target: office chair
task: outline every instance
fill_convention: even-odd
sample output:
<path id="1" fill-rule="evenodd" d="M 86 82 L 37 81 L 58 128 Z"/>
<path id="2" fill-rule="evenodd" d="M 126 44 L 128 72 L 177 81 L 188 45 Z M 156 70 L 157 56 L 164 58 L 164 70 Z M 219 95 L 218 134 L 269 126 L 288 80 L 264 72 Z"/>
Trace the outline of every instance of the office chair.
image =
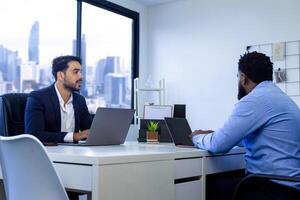
<path id="1" fill-rule="evenodd" d="M 21 134 L 25 133 L 24 124 L 24 115 L 28 94 L 24 93 L 9 93 L 1 96 L 0 97 L 0 135 L 5 136 L 12 136 Z"/>
<path id="2" fill-rule="evenodd" d="M 300 182 L 300 178 L 296 177 L 280 176 L 276 175 L 258 174 L 251 174 L 242 179 L 241 181 L 236 188 L 234 194 L 233 200 L 242 200 L 242 193 L 243 187 L 246 187 L 246 184 L 250 182 L 251 181 L 253 181 L 253 184 L 255 184 L 255 181 L 263 180 L 267 181 L 276 180 L 281 181 Z M 299 192 L 299 196 L 295 197 L 295 199 L 300 199 L 300 190 Z M 250 195 L 251 197 L 251 194 Z"/>
<path id="3" fill-rule="evenodd" d="M 31 135 L 24 134 L 19 136 L 6 137 L 0 136 L 0 159 L 6 195 L 7 199 L 12 200 L 63 200 L 68 200 L 68 198 L 61 181 L 56 172 L 42 144 L 38 139 Z"/>

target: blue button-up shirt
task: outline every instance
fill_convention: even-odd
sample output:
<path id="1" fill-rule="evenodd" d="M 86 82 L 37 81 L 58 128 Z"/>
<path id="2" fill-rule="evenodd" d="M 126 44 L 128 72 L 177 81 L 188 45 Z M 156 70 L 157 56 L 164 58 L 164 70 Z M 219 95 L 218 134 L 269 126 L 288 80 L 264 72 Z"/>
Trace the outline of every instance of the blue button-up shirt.
<path id="1" fill-rule="evenodd" d="M 232 113 L 221 129 L 210 134 L 193 136 L 193 141 L 196 146 L 214 153 L 221 152 L 227 152 L 233 147 L 241 142 L 246 149 L 245 159 L 246 163 L 246 170 L 251 173 L 255 173 L 281 175 L 287 176 L 300 177 L 300 111 L 297 105 L 284 93 L 274 84 L 270 81 L 264 81 L 256 86 L 249 94 L 241 99 L 236 105 Z M 299 189 L 300 189 L 300 183 L 288 182 L 279 182 Z"/>

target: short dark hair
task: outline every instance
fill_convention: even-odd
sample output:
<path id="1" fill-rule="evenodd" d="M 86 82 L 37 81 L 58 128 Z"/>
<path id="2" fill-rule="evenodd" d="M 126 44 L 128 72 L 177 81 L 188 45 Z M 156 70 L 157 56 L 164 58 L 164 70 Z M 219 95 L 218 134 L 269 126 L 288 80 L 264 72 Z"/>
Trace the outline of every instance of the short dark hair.
<path id="1" fill-rule="evenodd" d="M 248 52 L 241 56 L 238 63 L 238 67 L 239 71 L 243 73 L 250 79 L 254 82 L 258 84 L 264 81 L 272 81 L 273 79 L 273 63 L 271 62 L 269 57 L 262 53 L 259 53 L 255 51 L 253 52 Z"/>
<path id="2" fill-rule="evenodd" d="M 53 59 L 52 64 L 52 73 L 56 81 L 57 79 L 57 72 L 62 71 L 66 71 L 68 67 L 68 63 L 72 61 L 76 61 L 80 63 L 81 65 L 81 58 L 76 56 L 68 55 L 64 55 L 66 56 L 60 56 Z"/>

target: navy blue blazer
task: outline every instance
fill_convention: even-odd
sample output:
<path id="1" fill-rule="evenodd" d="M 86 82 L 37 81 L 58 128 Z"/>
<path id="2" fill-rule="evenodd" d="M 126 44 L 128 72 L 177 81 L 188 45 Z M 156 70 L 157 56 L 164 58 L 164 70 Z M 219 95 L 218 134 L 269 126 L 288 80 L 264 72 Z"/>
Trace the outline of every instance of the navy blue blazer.
<path id="1" fill-rule="evenodd" d="M 64 142 L 64 138 L 67 132 L 61 132 L 61 117 L 59 100 L 56 92 L 54 84 L 43 89 L 31 92 L 28 97 L 25 112 L 25 131 L 27 134 L 31 134 L 37 137 L 40 141 L 45 142 Z M 85 98 L 78 93 L 73 92 L 73 103 L 75 119 L 75 132 L 82 131 L 90 128 L 92 120 L 87 107 L 86 103 Z"/>

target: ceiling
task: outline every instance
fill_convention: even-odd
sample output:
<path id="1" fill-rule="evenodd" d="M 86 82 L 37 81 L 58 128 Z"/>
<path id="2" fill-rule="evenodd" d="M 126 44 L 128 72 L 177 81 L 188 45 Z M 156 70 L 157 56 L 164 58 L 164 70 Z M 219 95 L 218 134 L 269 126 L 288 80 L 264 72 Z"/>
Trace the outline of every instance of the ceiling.
<path id="1" fill-rule="evenodd" d="M 143 4 L 149 6 L 151 6 L 155 5 L 169 2 L 175 1 L 177 0 L 135 0 L 135 1 Z"/>

